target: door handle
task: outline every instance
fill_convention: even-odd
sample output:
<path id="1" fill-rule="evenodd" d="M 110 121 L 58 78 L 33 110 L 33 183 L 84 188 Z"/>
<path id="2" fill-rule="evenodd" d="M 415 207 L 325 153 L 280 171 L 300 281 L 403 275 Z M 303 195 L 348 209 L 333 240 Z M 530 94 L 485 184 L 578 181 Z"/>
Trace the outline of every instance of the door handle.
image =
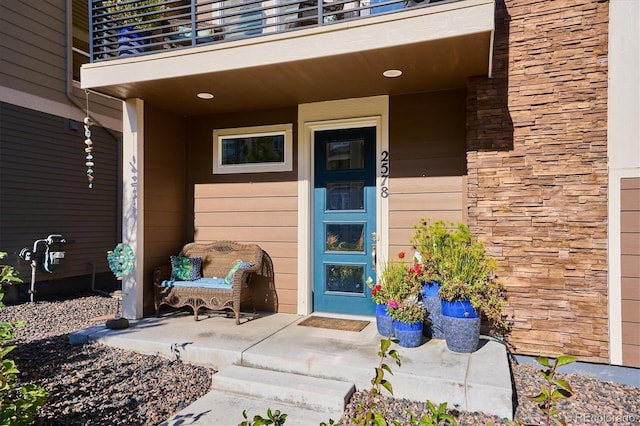
<path id="1" fill-rule="evenodd" d="M 377 259 L 376 250 L 376 244 L 372 244 L 371 249 L 372 264 L 372 268 L 375 272 L 376 268 L 376 263 Z"/>

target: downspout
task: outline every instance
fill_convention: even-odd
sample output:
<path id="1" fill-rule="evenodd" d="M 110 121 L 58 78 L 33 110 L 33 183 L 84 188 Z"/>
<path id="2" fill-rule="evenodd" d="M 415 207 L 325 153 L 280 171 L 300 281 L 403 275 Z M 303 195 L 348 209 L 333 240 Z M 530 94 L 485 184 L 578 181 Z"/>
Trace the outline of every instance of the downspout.
<path id="1" fill-rule="evenodd" d="M 65 5 L 65 95 L 69 102 L 81 111 L 86 114 L 85 108 L 73 97 L 73 26 L 72 0 L 66 0 Z M 118 205 L 116 208 L 116 213 L 121 210 L 122 190 L 122 140 L 109 128 L 104 126 L 94 117 L 92 117 L 93 122 L 104 130 L 116 141 L 117 147 L 117 168 L 119 171 L 119 182 L 116 197 Z M 91 289 L 92 291 L 109 295 L 108 293 L 95 289 L 95 273 L 96 265 L 94 261 L 88 262 L 92 268 L 92 282 Z M 121 216 L 116 223 L 115 237 L 116 241 L 122 241 L 122 236 Z M 86 90 L 89 92 L 123 102 L 123 100 L 97 92 Z"/>

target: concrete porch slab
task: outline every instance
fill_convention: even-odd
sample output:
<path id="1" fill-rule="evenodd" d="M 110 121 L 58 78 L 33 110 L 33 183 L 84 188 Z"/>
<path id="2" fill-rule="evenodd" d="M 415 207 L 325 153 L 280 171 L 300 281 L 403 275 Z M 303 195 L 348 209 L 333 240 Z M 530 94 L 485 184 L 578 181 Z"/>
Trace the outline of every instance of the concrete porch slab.
<path id="1" fill-rule="evenodd" d="M 380 340 L 373 317 L 353 317 L 371 321 L 361 332 L 338 331 L 296 325 L 305 317 L 289 314 L 265 314 L 236 326 L 234 320 L 219 316 L 203 317 L 196 323 L 192 316 L 182 312 L 175 312 L 159 318 L 148 318 L 132 322 L 132 326 L 125 330 L 109 330 L 100 325 L 72 334 L 69 339 L 73 344 L 94 340 L 108 345 L 150 354 L 158 354 L 220 370 L 231 365 L 237 365 L 353 383 L 357 389 L 368 389 L 379 359 Z M 448 407 L 471 411 L 481 411 L 512 419 L 513 411 L 511 376 L 505 347 L 498 342 L 481 338 L 481 347 L 473 354 L 462 354 L 449 351 L 444 340 L 426 341 L 418 348 L 405 348 L 394 345 L 403 363 L 399 368 L 392 359 L 387 361 L 394 374 L 387 377 L 393 386 L 395 397 L 421 401 L 429 400 L 435 403 L 448 402 Z"/>

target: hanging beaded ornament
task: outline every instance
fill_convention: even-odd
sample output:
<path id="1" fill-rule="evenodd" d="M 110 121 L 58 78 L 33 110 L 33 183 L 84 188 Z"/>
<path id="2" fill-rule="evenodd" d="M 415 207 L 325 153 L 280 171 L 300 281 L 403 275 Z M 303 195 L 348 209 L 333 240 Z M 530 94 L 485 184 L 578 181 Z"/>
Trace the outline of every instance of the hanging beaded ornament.
<path id="1" fill-rule="evenodd" d="M 89 109 L 88 92 L 86 92 L 86 111 L 87 115 L 82 122 L 84 122 L 85 150 L 86 155 L 85 160 L 85 165 L 87 168 L 86 172 L 88 181 L 88 186 L 91 190 L 93 188 L 94 172 L 93 168 L 94 164 L 93 147 L 93 143 L 91 139 L 91 132 L 90 128 L 93 124 L 92 120 L 89 116 Z"/>

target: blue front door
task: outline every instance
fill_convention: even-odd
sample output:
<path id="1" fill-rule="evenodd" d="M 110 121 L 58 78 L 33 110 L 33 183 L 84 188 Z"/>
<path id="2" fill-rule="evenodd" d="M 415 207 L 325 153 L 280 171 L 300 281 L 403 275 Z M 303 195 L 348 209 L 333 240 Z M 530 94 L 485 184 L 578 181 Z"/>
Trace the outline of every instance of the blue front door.
<path id="1" fill-rule="evenodd" d="M 370 315 L 374 314 L 375 306 L 370 296 L 370 290 L 365 282 L 368 277 L 375 278 L 373 259 L 374 242 L 372 238 L 376 231 L 376 193 L 375 189 L 376 165 L 376 127 L 366 127 L 349 129 L 314 131 L 314 256 L 314 311 Z"/>

